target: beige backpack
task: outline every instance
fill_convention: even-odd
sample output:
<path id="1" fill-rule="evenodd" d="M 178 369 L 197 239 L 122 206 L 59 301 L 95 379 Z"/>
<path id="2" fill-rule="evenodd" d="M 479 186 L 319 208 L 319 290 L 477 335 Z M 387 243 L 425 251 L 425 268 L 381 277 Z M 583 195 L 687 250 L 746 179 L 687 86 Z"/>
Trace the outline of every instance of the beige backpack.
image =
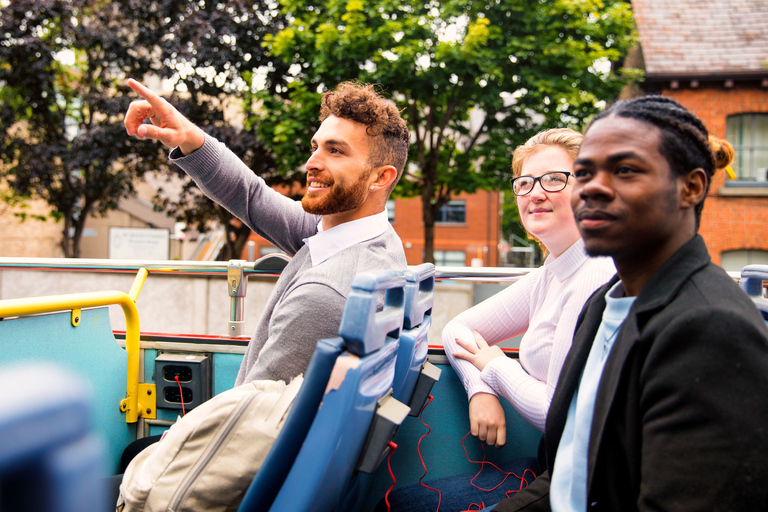
<path id="1" fill-rule="evenodd" d="M 287 385 L 282 381 L 255 381 L 224 392 L 195 408 L 173 425 L 161 440 L 141 451 L 128 466 L 123 478 L 116 507 L 116 512 L 173 512 L 198 511 L 217 512 L 236 511 L 252 479 L 269 451 L 304 379 L 300 376 Z"/>

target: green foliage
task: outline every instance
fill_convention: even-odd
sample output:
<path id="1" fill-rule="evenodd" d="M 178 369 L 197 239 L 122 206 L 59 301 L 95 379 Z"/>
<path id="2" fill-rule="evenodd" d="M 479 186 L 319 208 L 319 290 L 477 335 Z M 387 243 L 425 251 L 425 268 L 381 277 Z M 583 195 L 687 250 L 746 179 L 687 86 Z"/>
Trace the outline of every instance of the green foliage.
<path id="1" fill-rule="evenodd" d="M 120 198 L 133 192 L 132 178 L 144 172 L 157 152 L 128 139 L 116 114 L 127 109 L 128 100 L 125 91 L 113 85 L 120 70 L 120 61 L 110 58 L 110 51 L 123 29 L 116 19 L 104 15 L 111 8 L 100 2 L 81 0 L 52 2 L 11 2 L 0 11 L 0 113 L 0 166 L 2 176 L 15 194 L 21 197 L 42 197 L 53 208 L 53 217 L 63 220 L 62 246 L 65 256 L 78 256 L 79 240 L 86 217 L 90 214 L 102 214 L 115 207 Z M 126 168 L 124 162 L 139 155 L 143 161 Z"/>
<path id="2" fill-rule="evenodd" d="M 455 193 L 506 187 L 512 149 L 540 129 L 556 126 L 577 126 L 617 94 L 623 84 L 637 78 L 637 72 L 600 68 L 596 63 L 619 62 L 632 41 L 630 5 L 622 0 L 451 0 L 447 1 L 383 0 L 282 0 L 278 7 L 266 1 L 240 0 L 14 0 L 0 4 L 0 163 L 2 173 L 17 194 L 43 197 L 63 221 L 64 254 L 76 256 L 85 217 L 115 208 L 120 198 L 133 193 L 133 181 L 149 170 L 168 170 L 165 152 L 158 144 L 125 137 L 121 117 L 133 95 L 123 84 L 126 77 L 158 77 L 175 86 L 169 100 L 198 125 L 222 141 L 271 184 L 296 179 L 307 156 L 310 138 L 317 125 L 319 94 L 348 79 L 373 82 L 400 107 L 413 133 L 409 167 L 396 193 L 423 198 L 427 260 L 431 259 L 434 215 Z M 237 256 L 249 233 L 224 210 L 213 206 L 187 179 L 180 197 L 159 193 L 156 204 L 201 231 L 216 217 L 227 229 L 227 247 L 221 257 Z M 226 101 L 242 97 L 247 101 L 245 129 L 236 129 L 224 113 Z"/>
<path id="3" fill-rule="evenodd" d="M 269 107 L 269 113 L 254 116 L 253 123 L 263 123 L 260 133 L 273 142 L 276 158 L 295 165 L 297 151 L 305 153 L 317 114 L 312 97 L 350 78 L 375 83 L 400 107 L 413 133 L 409 166 L 395 193 L 405 196 L 422 196 L 427 261 L 431 259 L 434 215 L 455 193 L 506 187 L 512 149 L 539 130 L 557 126 L 578 127 L 607 101 L 612 101 L 632 75 L 610 70 L 610 63 L 620 61 L 633 41 L 631 12 L 627 2 L 616 0 L 518 0 L 429 2 L 381 0 L 283 0 L 282 13 L 291 23 L 265 40 L 268 50 L 288 65 L 293 78 L 291 86 L 270 92 L 257 91 L 253 96 Z"/>
<path id="4" fill-rule="evenodd" d="M 17 0 L 2 4 L 0 18 L 0 170 L 16 194 L 37 196 L 46 200 L 63 223 L 62 244 L 66 256 L 78 256 L 80 235 L 87 215 L 102 214 L 117 207 L 120 198 L 134 193 L 133 182 L 147 171 L 168 171 L 167 152 L 159 144 L 127 137 L 121 118 L 135 94 L 124 85 L 126 77 L 166 79 L 176 87 L 170 100 L 205 130 L 224 141 L 258 172 L 266 174 L 273 182 L 285 179 L 275 172 L 269 152 L 257 141 L 255 133 L 235 129 L 224 117 L 224 101 L 243 93 L 243 76 L 270 64 L 272 71 L 266 75 L 267 90 L 279 82 L 284 70 L 278 60 L 266 57 L 260 43 L 262 36 L 283 26 L 267 4 L 246 0 L 158 0 L 148 3 L 141 0 Z M 181 196 L 159 195 L 156 203 L 202 232 L 216 218 L 228 229 L 227 246 L 222 257 L 239 256 L 237 244 L 244 245 L 249 233 L 225 210 L 216 207 L 186 178 Z"/>

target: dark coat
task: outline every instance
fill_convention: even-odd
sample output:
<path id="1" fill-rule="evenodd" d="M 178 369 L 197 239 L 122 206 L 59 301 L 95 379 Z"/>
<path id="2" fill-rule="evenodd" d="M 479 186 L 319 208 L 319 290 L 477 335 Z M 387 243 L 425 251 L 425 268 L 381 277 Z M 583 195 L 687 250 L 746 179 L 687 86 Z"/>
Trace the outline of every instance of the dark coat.
<path id="1" fill-rule="evenodd" d="M 711 264 L 704 241 L 698 235 L 674 254 L 652 277 L 636 299 L 608 357 L 597 393 L 588 457 L 588 510 L 614 511 L 651 510 L 747 511 L 768 510 L 768 328 L 753 304 L 720 267 Z M 607 290 L 619 279 L 615 277 L 586 302 L 576 327 L 573 345 L 564 364 L 550 408 L 545 431 L 547 467 L 551 469 L 570 405 L 602 317 Z M 498 505 L 494 511 L 549 510 L 549 473 L 544 473 L 525 490 Z"/>

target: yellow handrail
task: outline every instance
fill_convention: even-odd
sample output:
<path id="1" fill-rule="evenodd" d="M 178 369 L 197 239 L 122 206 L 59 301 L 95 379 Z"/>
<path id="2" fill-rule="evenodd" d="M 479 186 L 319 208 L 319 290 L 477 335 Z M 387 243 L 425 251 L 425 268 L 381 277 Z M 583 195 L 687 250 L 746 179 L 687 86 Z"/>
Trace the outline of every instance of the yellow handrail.
<path id="1" fill-rule="evenodd" d="M 154 412 L 154 392 L 151 396 L 151 403 L 139 403 L 139 348 L 140 328 L 138 312 L 135 301 L 147 276 L 147 270 L 141 267 L 134 281 L 130 294 L 118 291 L 91 292 L 32 298 L 0 300 L 0 318 L 70 310 L 80 308 L 120 305 L 125 315 L 126 321 L 127 381 L 126 398 L 120 402 L 120 410 L 126 413 L 126 423 L 135 423 L 139 416 L 146 416 L 150 411 Z"/>

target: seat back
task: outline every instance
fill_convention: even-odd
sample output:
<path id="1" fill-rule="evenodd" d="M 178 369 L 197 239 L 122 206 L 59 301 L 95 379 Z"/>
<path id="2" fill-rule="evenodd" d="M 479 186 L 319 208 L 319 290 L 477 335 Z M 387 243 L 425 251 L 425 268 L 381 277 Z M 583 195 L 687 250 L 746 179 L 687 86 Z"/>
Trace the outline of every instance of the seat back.
<path id="1" fill-rule="evenodd" d="M 405 272 L 406 282 L 406 296 L 404 322 L 404 328 L 399 340 L 399 344 L 393 388 L 393 396 L 399 401 L 420 409 L 420 404 L 411 404 L 415 388 L 428 354 L 428 333 L 431 326 L 431 313 L 434 300 L 435 267 L 430 262 L 416 266 L 409 267 Z"/>
<path id="2" fill-rule="evenodd" d="M 380 409 L 404 408 L 405 412 L 397 423 L 404 418 L 408 408 L 392 399 L 390 395 L 394 374 L 398 343 L 395 337 L 402 330 L 405 279 L 401 273 L 356 275 L 346 307 L 340 330 L 340 334 L 349 353 L 339 357 L 358 357 L 336 389 L 331 389 L 326 395 L 294 463 L 270 510 L 275 511 L 327 510 L 350 509 L 354 507 L 358 497 L 350 499 L 346 496 L 355 485 L 355 476 L 361 467 L 367 466 L 369 472 L 375 469 L 394 430 L 382 433 L 371 427 Z M 387 290 L 383 311 L 376 312 L 377 298 L 381 290 Z M 397 410 L 395 416 L 403 411 Z"/>
<path id="3" fill-rule="evenodd" d="M 741 275 L 740 286 L 747 294 L 751 298 L 768 324 L 768 300 L 764 296 L 764 288 L 763 281 L 768 279 L 768 265 L 749 265 L 742 270 Z"/>
<path id="4" fill-rule="evenodd" d="M 402 327 L 405 279 L 400 271 L 383 271 L 381 272 L 360 274 L 353 279 L 351 292 L 347 299 L 341 324 L 339 337 L 319 341 L 309 364 L 304 381 L 277 439 L 251 484 L 239 508 L 239 512 L 260 512 L 269 510 L 299 454 L 316 417 L 327 384 L 338 356 L 352 345 L 364 358 L 369 352 L 374 353 L 388 341 L 392 344 L 388 353 L 397 345 L 389 334 L 398 335 Z M 378 296 L 384 292 L 384 307 L 377 312 Z M 345 390 L 352 385 L 344 381 Z M 323 409 L 328 410 L 324 402 Z"/>
<path id="5" fill-rule="evenodd" d="M 54 510 L 65 512 L 102 511 L 107 509 L 106 468 L 103 446 L 91 432 L 92 420 L 89 389 L 82 380 L 50 364 L 3 367 L 0 371 L 0 479 L 0 510 L 8 512 L 40 512 Z"/>

